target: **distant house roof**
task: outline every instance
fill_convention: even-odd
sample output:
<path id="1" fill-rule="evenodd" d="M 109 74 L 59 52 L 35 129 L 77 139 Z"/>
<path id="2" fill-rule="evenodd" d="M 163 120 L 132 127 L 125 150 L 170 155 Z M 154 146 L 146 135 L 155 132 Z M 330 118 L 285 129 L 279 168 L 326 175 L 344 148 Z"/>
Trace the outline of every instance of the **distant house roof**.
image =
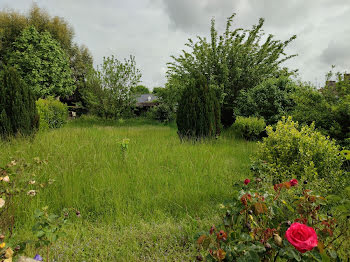
<path id="1" fill-rule="evenodd" d="M 156 104 L 157 104 L 158 97 L 156 95 L 152 94 L 141 94 L 136 96 L 136 106 L 152 106 Z"/>
<path id="2" fill-rule="evenodd" d="M 152 94 L 142 94 L 136 97 L 137 104 L 138 103 L 153 102 L 158 99 L 158 97 Z"/>

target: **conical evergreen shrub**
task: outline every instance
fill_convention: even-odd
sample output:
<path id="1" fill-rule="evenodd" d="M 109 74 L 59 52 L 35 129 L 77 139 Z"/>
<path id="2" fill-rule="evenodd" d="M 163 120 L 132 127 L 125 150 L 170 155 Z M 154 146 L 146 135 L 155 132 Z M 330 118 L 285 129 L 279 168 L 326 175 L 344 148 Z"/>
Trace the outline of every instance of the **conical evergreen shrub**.
<path id="1" fill-rule="evenodd" d="M 187 88 L 185 87 L 179 102 L 176 123 L 177 121 L 178 133 L 181 139 L 196 139 L 196 140 L 209 137 L 214 137 L 220 134 L 221 126 L 220 117 L 220 104 L 218 99 L 218 95 L 215 89 L 209 86 L 205 77 L 200 74 L 195 74 L 188 82 Z"/>
<path id="2" fill-rule="evenodd" d="M 39 120 L 36 108 L 35 98 L 30 89 L 22 79 L 14 67 L 5 67 L 0 73 L 0 135 L 2 138 L 14 135 L 18 133 L 25 135 L 30 135 L 37 129 Z"/>

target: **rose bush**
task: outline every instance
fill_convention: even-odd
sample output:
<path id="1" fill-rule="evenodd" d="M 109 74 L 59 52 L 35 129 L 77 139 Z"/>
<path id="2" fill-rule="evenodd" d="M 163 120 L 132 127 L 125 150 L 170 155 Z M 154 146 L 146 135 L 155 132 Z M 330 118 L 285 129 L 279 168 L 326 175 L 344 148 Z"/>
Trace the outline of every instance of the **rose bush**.
<path id="1" fill-rule="evenodd" d="M 225 211 L 223 217 L 223 224 L 217 227 L 213 225 L 209 231 L 200 233 L 197 242 L 200 252 L 196 260 L 217 261 L 292 261 L 342 261 L 343 256 L 335 252 L 340 249 L 346 241 L 347 235 L 343 233 L 349 231 L 348 224 L 338 223 L 333 214 L 330 214 L 328 203 L 326 199 L 310 190 L 305 188 L 304 184 L 295 179 L 273 185 L 268 185 L 262 179 L 258 178 L 247 184 L 245 180 L 239 185 L 235 185 L 234 198 L 220 206 Z M 347 208 L 343 205 L 342 210 Z"/>

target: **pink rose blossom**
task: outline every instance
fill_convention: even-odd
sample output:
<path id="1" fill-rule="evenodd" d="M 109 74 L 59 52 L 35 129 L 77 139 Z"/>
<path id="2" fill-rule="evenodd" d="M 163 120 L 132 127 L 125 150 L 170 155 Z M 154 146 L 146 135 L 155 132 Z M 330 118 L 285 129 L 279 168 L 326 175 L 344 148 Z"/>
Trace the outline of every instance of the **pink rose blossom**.
<path id="1" fill-rule="evenodd" d="M 314 229 L 303 224 L 298 223 L 296 222 L 291 225 L 287 230 L 285 234 L 286 239 L 296 248 L 299 252 L 304 253 L 311 250 L 318 245 L 318 242 L 317 235 Z"/>

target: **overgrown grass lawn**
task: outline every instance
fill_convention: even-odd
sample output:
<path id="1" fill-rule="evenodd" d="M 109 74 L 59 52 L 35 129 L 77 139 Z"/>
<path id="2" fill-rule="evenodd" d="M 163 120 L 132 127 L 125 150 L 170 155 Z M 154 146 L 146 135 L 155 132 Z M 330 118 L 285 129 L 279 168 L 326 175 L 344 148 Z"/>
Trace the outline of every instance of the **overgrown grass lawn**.
<path id="1" fill-rule="evenodd" d="M 1 144 L 0 162 L 4 164 L 13 159 L 24 159 L 30 162 L 36 157 L 47 160 L 48 164 L 41 168 L 39 176 L 55 179 L 55 183 L 41 190 L 37 196 L 28 201 L 28 197 L 18 200 L 18 206 L 16 224 L 16 239 L 25 239 L 31 236 L 32 217 L 35 209 L 44 206 L 49 206 L 51 212 L 58 212 L 65 207 L 76 207 L 81 213 L 81 218 L 72 218 L 70 223 L 65 227 L 66 235 L 55 244 L 52 250 L 55 261 L 190 261 L 195 259 L 195 247 L 193 238 L 195 233 L 207 228 L 218 219 L 218 205 L 224 200 L 230 198 L 232 184 L 249 176 L 249 158 L 256 145 L 224 134 L 219 139 L 195 144 L 180 142 L 174 127 L 154 124 L 143 121 L 110 122 L 75 120 L 63 128 L 39 134 L 31 141 L 23 139 L 16 139 L 10 142 Z M 125 158 L 121 152 L 120 141 L 124 138 L 129 138 L 130 142 Z M 30 248 L 26 251 L 31 255 L 36 251 Z"/>

